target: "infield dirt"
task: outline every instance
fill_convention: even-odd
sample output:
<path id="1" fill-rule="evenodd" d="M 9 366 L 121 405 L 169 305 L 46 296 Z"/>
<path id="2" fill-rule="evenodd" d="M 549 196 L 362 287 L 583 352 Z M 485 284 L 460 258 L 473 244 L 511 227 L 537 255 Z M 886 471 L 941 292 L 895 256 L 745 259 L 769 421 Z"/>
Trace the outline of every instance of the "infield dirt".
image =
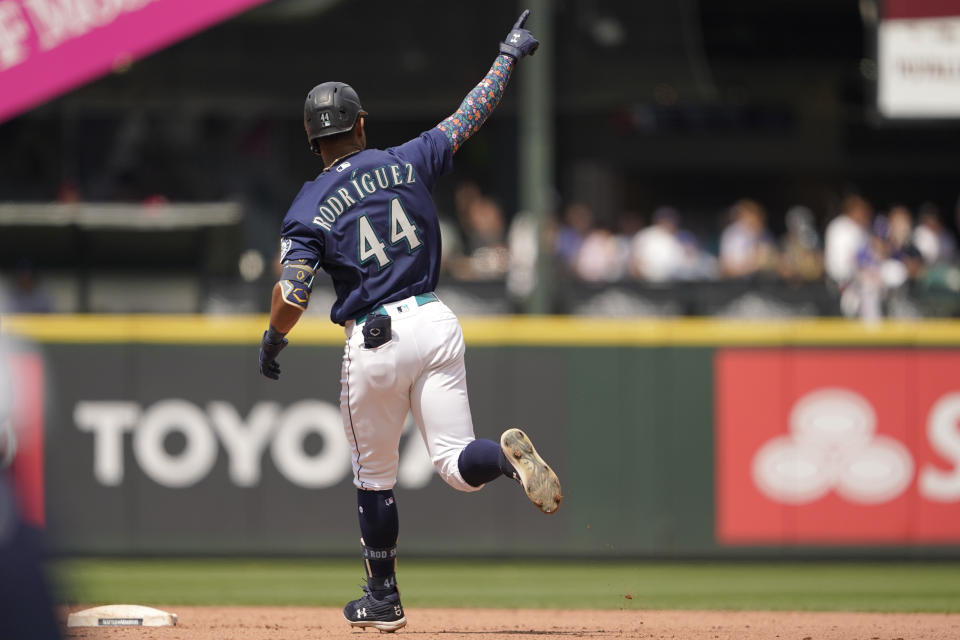
<path id="1" fill-rule="evenodd" d="M 960 638 L 960 614 L 908 614 L 805 612 L 658 611 L 442 609 L 424 609 L 408 610 L 408 625 L 395 636 L 436 637 L 452 640 L 505 640 L 536 637 L 613 638 L 641 638 L 687 640 L 955 640 Z M 156 628 L 72 628 L 65 631 L 66 639 L 181 640 L 299 640 L 360 638 L 367 632 L 378 638 L 377 631 L 352 630 L 343 619 L 339 609 L 296 607 L 210 607 L 158 606 L 163 610 L 178 613 L 180 622 L 176 627 Z"/>

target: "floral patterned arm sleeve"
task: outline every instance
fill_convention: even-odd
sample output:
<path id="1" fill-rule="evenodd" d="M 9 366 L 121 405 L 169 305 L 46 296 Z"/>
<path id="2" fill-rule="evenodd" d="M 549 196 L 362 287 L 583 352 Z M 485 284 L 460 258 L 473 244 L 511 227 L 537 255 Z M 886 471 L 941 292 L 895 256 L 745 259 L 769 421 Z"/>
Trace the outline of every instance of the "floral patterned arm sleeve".
<path id="1" fill-rule="evenodd" d="M 436 128 L 440 129 L 446 136 L 454 153 L 458 150 L 461 145 L 478 130 L 499 102 L 512 73 L 516 61 L 508 55 L 499 54 L 486 76 L 465 98 L 456 112 L 439 123 Z"/>

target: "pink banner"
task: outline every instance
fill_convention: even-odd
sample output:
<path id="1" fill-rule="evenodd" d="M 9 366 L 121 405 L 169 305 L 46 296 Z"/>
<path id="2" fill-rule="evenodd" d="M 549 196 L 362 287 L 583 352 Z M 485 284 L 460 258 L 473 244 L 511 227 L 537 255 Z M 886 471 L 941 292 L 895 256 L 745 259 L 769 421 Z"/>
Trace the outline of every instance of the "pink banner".
<path id="1" fill-rule="evenodd" d="M 262 4 L 266 0 L 0 0 L 0 122 L 117 68 L 124 67 L 134 60 L 164 47 L 257 4 Z"/>

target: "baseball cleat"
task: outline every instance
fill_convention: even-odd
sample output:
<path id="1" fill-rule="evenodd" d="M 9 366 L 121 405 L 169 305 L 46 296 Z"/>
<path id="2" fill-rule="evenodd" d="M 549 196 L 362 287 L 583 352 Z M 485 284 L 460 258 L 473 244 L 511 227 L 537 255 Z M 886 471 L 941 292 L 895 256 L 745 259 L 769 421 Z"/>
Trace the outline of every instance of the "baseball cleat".
<path id="1" fill-rule="evenodd" d="M 515 477 L 520 483 L 529 499 L 543 512 L 549 514 L 556 512 L 562 499 L 561 485 L 556 474 L 539 455 L 527 435 L 519 429 L 513 428 L 504 432 L 500 439 L 501 449 L 515 471 Z"/>
<path id="2" fill-rule="evenodd" d="M 383 632 L 394 632 L 404 627 L 407 623 L 400 599 L 399 592 L 395 591 L 387 595 L 381 600 L 374 598 L 369 590 L 364 587 L 364 596 L 347 604 L 343 610 L 344 617 L 351 626 L 361 628 L 372 627 Z"/>

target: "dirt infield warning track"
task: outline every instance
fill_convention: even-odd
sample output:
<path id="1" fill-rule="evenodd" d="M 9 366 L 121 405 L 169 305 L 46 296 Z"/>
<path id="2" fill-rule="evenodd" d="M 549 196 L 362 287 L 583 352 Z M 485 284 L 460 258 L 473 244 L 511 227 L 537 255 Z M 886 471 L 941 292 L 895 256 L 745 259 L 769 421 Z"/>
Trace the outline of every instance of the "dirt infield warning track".
<path id="1" fill-rule="evenodd" d="M 909 614 L 798 612 L 530 610 L 458 609 L 416 609 L 407 611 L 408 625 L 394 636 L 399 639 L 403 636 L 414 638 L 437 637 L 447 640 L 505 640 L 535 637 L 612 638 L 639 638 L 685 640 L 750 640 L 754 639 L 813 640 L 953 640 L 960 638 L 960 614 Z M 175 627 L 157 628 L 72 628 L 65 631 L 66 639 L 209 640 L 261 640 L 351 639 L 381 637 L 377 632 L 350 629 L 338 609 L 291 607 L 208 607 L 158 606 L 163 610 L 179 614 L 180 623 Z"/>

